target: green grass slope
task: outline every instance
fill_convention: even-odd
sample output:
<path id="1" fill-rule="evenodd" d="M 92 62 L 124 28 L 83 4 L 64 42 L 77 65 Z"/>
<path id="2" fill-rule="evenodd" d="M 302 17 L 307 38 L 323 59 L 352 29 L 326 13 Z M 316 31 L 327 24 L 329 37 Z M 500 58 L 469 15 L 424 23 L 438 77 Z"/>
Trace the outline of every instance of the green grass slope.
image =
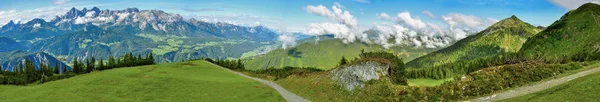
<path id="1" fill-rule="evenodd" d="M 579 53 L 591 53 L 600 51 L 600 5 L 591 3 L 588 3 L 583 5 L 576 9 L 569 12 L 564 15 L 558 20 L 523 45 L 523 47 L 520 51 L 524 58 L 530 59 L 557 60 L 564 58 L 572 57 Z"/>
<path id="2" fill-rule="evenodd" d="M 287 66 L 300 67 L 315 67 L 320 68 L 326 70 L 330 69 L 336 66 L 343 56 L 350 60 L 358 56 L 364 48 L 364 52 L 379 51 L 385 51 L 392 52 L 407 61 L 424 55 L 438 49 L 428 49 L 408 47 L 393 47 L 389 49 L 385 49 L 379 45 L 373 44 L 369 44 L 358 42 L 351 43 L 345 44 L 340 40 L 334 39 L 330 39 L 322 40 L 315 44 L 311 38 L 300 42 L 306 42 L 293 48 L 283 49 L 278 49 L 270 52 L 264 55 L 254 57 L 249 59 L 250 60 L 245 61 L 246 69 L 262 69 L 271 67 L 280 68 Z"/>
<path id="3" fill-rule="evenodd" d="M 73 101 L 77 102 L 86 101 L 105 101 L 109 102 L 122 101 L 223 101 L 242 101 L 246 102 L 251 101 L 265 102 L 276 101 L 285 101 L 279 94 L 279 93 L 270 87 L 256 81 L 239 76 L 204 61 L 192 61 L 188 62 L 174 63 L 136 67 L 115 69 L 92 73 L 38 85 L 20 86 L 12 86 L 0 85 L 0 101 L 5 102 L 28 101 Z"/>
<path id="4" fill-rule="evenodd" d="M 549 102 L 547 101 L 556 102 L 568 102 L 566 101 L 575 102 L 587 102 L 600 101 L 600 88 L 596 87 L 600 85 L 600 73 L 596 73 L 573 80 L 561 85 L 542 91 L 515 98 L 504 100 L 502 101 L 513 102 L 540 102 L 544 101 Z"/>
<path id="5" fill-rule="evenodd" d="M 416 68 L 433 67 L 445 64 L 452 63 L 459 61 L 465 61 L 472 60 L 478 58 L 482 58 L 499 54 L 501 52 L 518 52 L 524 42 L 529 38 L 533 36 L 541 30 L 529 24 L 522 21 L 513 15 L 513 16 L 500 21 L 475 35 L 467 37 L 448 47 L 429 54 L 425 56 L 415 59 L 407 63 L 407 67 L 412 68 Z"/>

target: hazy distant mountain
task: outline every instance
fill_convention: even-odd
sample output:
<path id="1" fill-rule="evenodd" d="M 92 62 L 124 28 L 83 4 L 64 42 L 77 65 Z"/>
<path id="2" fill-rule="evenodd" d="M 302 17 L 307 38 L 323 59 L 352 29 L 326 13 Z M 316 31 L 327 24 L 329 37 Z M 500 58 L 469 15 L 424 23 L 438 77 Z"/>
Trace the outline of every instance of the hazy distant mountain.
<path id="1" fill-rule="evenodd" d="M 214 58 L 235 58 L 239 57 L 244 53 L 263 46 L 275 44 L 278 35 L 266 27 L 260 26 L 251 27 L 225 23 L 213 23 L 201 21 L 194 19 L 185 20 L 180 15 L 166 12 L 159 10 L 139 10 L 136 8 L 129 8 L 122 10 L 102 10 L 95 7 L 93 8 L 80 10 L 73 8 L 63 15 L 56 16 L 54 19 L 48 22 L 41 19 L 35 19 L 25 23 L 16 23 L 11 21 L 0 28 L 0 37 L 5 37 L 23 45 L 29 49 L 21 49 L 33 52 L 44 52 L 69 61 L 76 57 L 97 56 L 104 59 L 110 56 L 120 56 L 128 52 L 145 54 L 151 52 L 157 55 L 158 62 L 168 62 L 207 57 Z M 24 48 L 16 45 L 15 48 Z"/>
<path id="2" fill-rule="evenodd" d="M 11 71 L 21 63 L 25 64 L 24 63 L 25 59 L 31 60 L 36 67 L 38 70 L 40 66 L 43 62 L 44 63 L 52 67 L 56 65 L 60 68 L 65 67 L 69 70 L 71 69 L 68 65 L 64 63 L 60 60 L 48 54 L 39 52 L 40 53 L 29 53 L 22 51 L 13 51 L 15 52 L 7 53 L 0 53 L 0 57 L 5 60 L 1 60 L 3 64 L 1 64 L 3 70 Z M 7 56 L 11 56 L 12 57 L 7 57 Z"/>
<path id="3" fill-rule="evenodd" d="M 0 38 L 0 52 L 8 52 L 16 50 L 25 50 L 26 48 L 25 46 L 9 38 L 1 37 Z"/>

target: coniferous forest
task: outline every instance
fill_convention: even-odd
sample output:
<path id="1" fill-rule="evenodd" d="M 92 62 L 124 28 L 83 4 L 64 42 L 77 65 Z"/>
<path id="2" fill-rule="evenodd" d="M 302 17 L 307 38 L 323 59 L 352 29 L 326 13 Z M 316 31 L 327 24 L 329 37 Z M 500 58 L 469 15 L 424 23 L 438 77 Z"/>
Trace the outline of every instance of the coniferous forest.
<path id="1" fill-rule="evenodd" d="M 136 57 L 132 52 L 126 54 L 120 58 L 111 57 L 107 60 L 101 59 L 97 59 L 93 56 L 82 60 L 75 58 L 71 69 L 68 69 L 66 66 L 60 67 L 56 65 L 50 67 L 48 63 L 43 63 L 36 67 L 30 59 L 25 59 L 23 63 L 20 63 L 17 67 L 10 71 L 6 70 L 0 70 L 0 84 L 19 85 L 26 85 L 32 83 L 43 83 L 55 80 L 58 80 L 75 76 L 79 74 L 84 74 L 88 73 L 116 68 L 129 67 L 135 66 L 150 65 L 155 64 L 155 60 L 153 54 L 147 54 L 143 57 L 139 53 Z"/>

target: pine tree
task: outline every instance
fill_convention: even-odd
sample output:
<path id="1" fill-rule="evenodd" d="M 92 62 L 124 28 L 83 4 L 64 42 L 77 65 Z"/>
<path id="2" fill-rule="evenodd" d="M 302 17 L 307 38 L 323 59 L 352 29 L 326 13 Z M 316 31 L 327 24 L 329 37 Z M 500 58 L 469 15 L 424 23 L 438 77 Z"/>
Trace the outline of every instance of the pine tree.
<path id="1" fill-rule="evenodd" d="M 60 70 L 58 66 L 58 64 L 57 62 L 54 66 L 53 71 L 54 73 L 59 74 L 60 74 Z"/>
<path id="2" fill-rule="evenodd" d="M 135 57 L 134 59 L 132 52 L 129 52 L 128 56 L 127 57 L 128 61 L 133 62 L 131 61 L 135 61 Z M 126 63 L 127 63 L 127 62 L 126 61 Z"/>
<path id="3" fill-rule="evenodd" d="M 89 65 L 91 69 L 89 69 L 89 72 L 91 72 L 95 70 L 96 70 L 96 65 L 95 67 L 96 60 L 94 56 L 92 56 L 91 59 L 91 61 Z"/>
<path id="4" fill-rule="evenodd" d="M 31 60 L 27 59 L 25 62 L 25 73 L 27 76 L 28 83 L 29 82 L 31 82 L 37 79 L 38 79 L 37 76 L 35 66 Z"/>
<path id="5" fill-rule="evenodd" d="M 63 66 L 62 71 L 60 74 L 65 74 L 63 73 L 69 72 L 69 71 L 66 66 Z"/>
<path id="6" fill-rule="evenodd" d="M 81 70 L 78 59 L 76 57 L 73 61 L 73 69 L 72 67 L 73 71 L 74 72 L 78 74 L 82 71 Z"/>
<path id="7" fill-rule="evenodd" d="M 397 84 L 403 85 L 407 85 L 406 76 L 405 77 L 406 73 L 406 68 L 403 61 L 401 59 L 398 59 L 394 62 L 394 66 L 391 73 L 392 73 L 392 81 Z"/>
<path id="8" fill-rule="evenodd" d="M 151 52 L 148 58 L 148 59 L 150 62 L 150 64 L 155 64 L 154 60 L 155 62 L 155 60 L 153 56 L 153 52 L 152 54 Z"/>
<path id="9" fill-rule="evenodd" d="M 344 65 L 348 63 L 346 57 L 345 59 L 344 55 L 339 63 L 339 67 L 340 66 Z"/>
<path id="10" fill-rule="evenodd" d="M 98 68 L 100 70 L 104 70 L 105 68 L 105 66 L 102 58 L 101 60 L 100 58 Z"/>
<path id="11" fill-rule="evenodd" d="M 20 62 L 18 68 L 12 68 L 16 70 L 14 72 L 21 74 L 23 73 L 24 66 L 23 62 Z"/>
<path id="12" fill-rule="evenodd" d="M 139 60 L 137 61 L 142 60 L 141 54 L 138 53 L 138 54 L 137 60 Z"/>
<path id="13" fill-rule="evenodd" d="M 116 65 L 115 60 L 113 56 L 110 56 L 108 63 L 107 67 L 108 65 L 108 69 L 114 68 Z"/>

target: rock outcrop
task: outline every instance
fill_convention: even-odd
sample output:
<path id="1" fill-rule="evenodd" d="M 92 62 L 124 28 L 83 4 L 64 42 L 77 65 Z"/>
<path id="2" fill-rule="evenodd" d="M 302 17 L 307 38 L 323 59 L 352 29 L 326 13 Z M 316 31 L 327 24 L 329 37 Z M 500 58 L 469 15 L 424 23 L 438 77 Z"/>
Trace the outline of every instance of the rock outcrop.
<path id="1" fill-rule="evenodd" d="M 366 82 L 372 80 L 378 80 L 383 77 L 387 76 L 389 72 L 388 72 L 390 67 L 388 65 L 373 61 L 368 61 L 364 62 L 361 62 L 361 63 L 335 69 L 330 72 L 331 74 L 331 78 L 335 81 L 337 85 L 341 86 L 346 89 L 346 90 L 351 91 L 357 88 L 361 88 L 364 87 Z"/>

